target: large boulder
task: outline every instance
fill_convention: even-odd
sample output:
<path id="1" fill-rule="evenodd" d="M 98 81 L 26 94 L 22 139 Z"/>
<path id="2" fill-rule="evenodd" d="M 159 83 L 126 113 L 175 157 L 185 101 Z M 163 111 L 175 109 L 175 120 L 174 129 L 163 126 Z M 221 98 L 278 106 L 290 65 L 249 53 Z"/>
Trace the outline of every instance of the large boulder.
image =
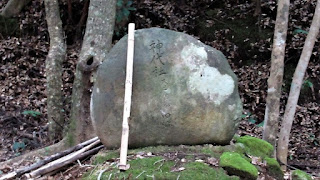
<path id="1" fill-rule="evenodd" d="M 135 30 L 135 43 L 131 116 L 129 123 L 130 130 L 129 139 L 129 147 L 137 147 L 155 145 L 200 144 L 207 143 L 228 144 L 235 132 L 242 113 L 242 104 L 239 97 L 236 77 L 223 54 L 219 51 L 202 43 L 191 36 L 179 32 L 158 28 Z M 91 100 L 91 114 L 96 132 L 104 145 L 108 148 L 120 148 L 122 129 L 122 122 L 126 69 L 127 36 L 125 36 L 112 48 L 104 62 L 99 66 Z"/>

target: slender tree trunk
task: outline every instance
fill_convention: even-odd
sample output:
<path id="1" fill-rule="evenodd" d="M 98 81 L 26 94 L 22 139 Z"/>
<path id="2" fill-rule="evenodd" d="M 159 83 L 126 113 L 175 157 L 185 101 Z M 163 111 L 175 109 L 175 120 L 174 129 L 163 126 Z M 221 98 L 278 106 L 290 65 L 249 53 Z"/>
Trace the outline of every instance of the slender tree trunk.
<path id="1" fill-rule="evenodd" d="M 275 147 L 276 143 L 276 139 L 278 132 L 278 125 L 279 113 L 281 90 L 282 82 L 283 80 L 284 62 L 285 49 L 288 23 L 289 6 L 290 0 L 279 0 L 278 3 L 277 15 L 276 19 L 274 35 L 273 42 L 273 46 L 271 58 L 271 63 L 270 76 L 268 80 L 268 93 L 266 101 L 265 119 L 264 120 L 265 122 L 263 134 L 263 139 L 269 142 Z"/>
<path id="2" fill-rule="evenodd" d="M 303 81 L 304 76 L 311 56 L 315 41 L 319 33 L 320 23 L 320 0 L 317 0 L 317 3 L 314 16 L 312 22 L 309 32 L 304 45 L 303 50 L 294 74 L 286 107 L 283 121 L 282 122 L 279 138 L 277 150 L 277 157 L 282 163 L 287 164 L 288 145 L 289 141 L 290 133 L 293 121 L 300 92 Z"/>
<path id="3" fill-rule="evenodd" d="M 255 0 L 255 7 L 254 16 L 259 16 L 261 13 L 261 0 Z"/>
<path id="4" fill-rule="evenodd" d="M 82 38 L 82 36 L 83 26 L 84 26 L 88 16 L 88 14 L 89 2 L 91 1 L 87 0 L 84 3 L 84 5 L 82 9 L 82 12 L 81 17 L 77 25 L 75 37 L 74 35 L 74 40 L 75 42 L 77 38 L 78 39 Z"/>
<path id="5" fill-rule="evenodd" d="M 73 24 L 73 20 L 72 5 L 72 0 L 67 0 L 68 14 L 68 23 Z"/>
<path id="6" fill-rule="evenodd" d="M 20 12 L 23 8 L 24 6 L 28 4 L 31 0 L 10 0 L 5 7 L 1 13 L 2 16 L 7 17 L 12 17 L 20 13 Z"/>
<path id="7" fill-rule="evenodd" d="M 66 44 L 64 40 L 63 32 L 62 27 L 62 22 L 60 16 L 58 0 L 44 0 L 45 5 L 46 17 L 50 39 L 50 49 L 46 61 L 47 94 L 47 109 L 49 125 L 49 135 L 52 141 L 58 138 L 61 138 L 63 130 L 64 123 L 63 112 L 63 97 L 61 89 L 62 85 L 62 64 L 65 59 L 66 55 Z"/>
<path id="8" fill-rule="evenodd" d="M 76 70 L 75 80 L 74 80 L 72 96 L 71 126 L 68 138 L 71 144 L 81 142 L 95 136 L 95 135 L 90 116 L 90 102 L 92 83 L 91 77 L 92 78 L 96 69 L 101 62 L 105 59 L 107 54 L 111 47 L 114 27 L 116 10 L 116 0 L 91 0 L 90 3 L 85 34 Z"/>

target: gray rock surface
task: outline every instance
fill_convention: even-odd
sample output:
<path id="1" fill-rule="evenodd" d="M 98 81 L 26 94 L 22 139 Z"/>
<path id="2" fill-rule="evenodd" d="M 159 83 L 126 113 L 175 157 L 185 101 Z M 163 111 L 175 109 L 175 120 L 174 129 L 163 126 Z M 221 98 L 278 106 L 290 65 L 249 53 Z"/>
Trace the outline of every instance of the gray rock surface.
<path id="1" fill-rule="evenodd" d="M 133 77 L 133 89 L 130 125 L 129 147 L 137 147 L 155 145 L 201 144 L 205 143 L 228 144 L 235 132 L 242 113 L 242 104 L 239 97 L 236 77 L 223 54 L 219 51 L 202 43 L 189 35 L 182 33 L 159 28 L 135 30 L 135 49 Z M 99 66 L 91 100 L 91 114 L 96 132 L 104 145 L 108 148 L 120 148 L 122 129 L 122 119 L 124 95 L 126 62 L 127 35 L 112 48 L 105 61 Z"/>

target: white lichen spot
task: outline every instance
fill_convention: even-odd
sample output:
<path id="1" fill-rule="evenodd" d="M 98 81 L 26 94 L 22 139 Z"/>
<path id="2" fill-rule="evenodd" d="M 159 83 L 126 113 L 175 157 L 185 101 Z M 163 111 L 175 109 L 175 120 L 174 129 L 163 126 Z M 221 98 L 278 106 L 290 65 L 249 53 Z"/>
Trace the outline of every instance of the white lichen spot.
<path id="1" fill-rule="evenodd" d="M 199 47 L 193 44 L 184 47 L 181 53 L 181 57 L 186 65 L 190 70 L 189 82 L 187 83 L 189 91 L 195 93 L 199 92 L 209 101 L 213 101 L 217 105 L 219 105 L 230 96 L 233 92 L 235 85 L 235 83 L 231 76 L 227 74 L 222 75 L 216 68 L 210 67 L 207 63 L 207 53 L 204 47 Z"/>
<path id="2" fill-rule="evenodd" d="M 94 15 L 97 16 L 101 15 L 100 14 L 99 11 L 94 11 Z"/>
<path id="3" fill-rule="evenodd" d="M 207 59 L 207 52 L 206 52 L 204 47 L 197 47 L 192 43 L 189 45 L 184 47 L 181 53 L 181 57 L 186 63 L 189 68 L 195 69 L 200 66 L 204 64 Z"/>
<path id="4" fill-rule="evenodd" d="M 269 93 L 275 92 L 277 90 L 273 87 L 271 88 L 270 88 L 266 91 Z"/>
<path id="5" fill-rule="evenodd" d="M 161 109 L 160 111 L 162 115 L 163 116 L 167 114 L 167 112 L 166 111 Z"/>
<path id="6" fill-rule="evenodd" d="M 93 121 L 94 121 L 93 110 L 93 96 L 92 98 L 93 94 L 92 92 L 90 102 L 90 116 Z"/>
<path id="7" fill-rule="evenodd" d="M 283 34 L 278 32 L 275 37 L 275 44 L 276 46 L 280 46 L 284 44 L 285 44 L 285 40 L 282 35 Z"/>
<path id="8" fill-rule="evenodd" d="M 97 93 L 100 93 L 100 89 L 98 87 L 96 90 Z"/>
<path id="9" fill-rule="evenodd" d="M 236 105 L 234 104 L 232 105 L 228 105 L 229 112 L 230 111 L 234 111 Z"/>

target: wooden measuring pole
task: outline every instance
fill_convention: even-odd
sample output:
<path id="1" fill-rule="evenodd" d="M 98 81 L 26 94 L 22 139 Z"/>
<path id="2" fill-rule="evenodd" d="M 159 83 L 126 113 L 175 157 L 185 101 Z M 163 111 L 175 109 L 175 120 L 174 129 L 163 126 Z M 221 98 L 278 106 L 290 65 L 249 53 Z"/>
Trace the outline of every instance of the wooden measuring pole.
<path id="1" fill-rule="evenodd" d="M 124 108 L 123 113 L 122 134 L 121 142 L 120 155 L 120 162 L 118 168 L 121 170 L 126 170 L 130 168 L 130 166 L 127 162 L 128 141 L 129 135 L 129 126 L 128 122 L 130 117 L 131 104 L 132 88 L 132 81 L 133 67 L 134 47 L 134 34 L 135 24 L 131 22 L 128 26 L 128 41 L 127 56 L 126 77 L 125 87 Z"/>

